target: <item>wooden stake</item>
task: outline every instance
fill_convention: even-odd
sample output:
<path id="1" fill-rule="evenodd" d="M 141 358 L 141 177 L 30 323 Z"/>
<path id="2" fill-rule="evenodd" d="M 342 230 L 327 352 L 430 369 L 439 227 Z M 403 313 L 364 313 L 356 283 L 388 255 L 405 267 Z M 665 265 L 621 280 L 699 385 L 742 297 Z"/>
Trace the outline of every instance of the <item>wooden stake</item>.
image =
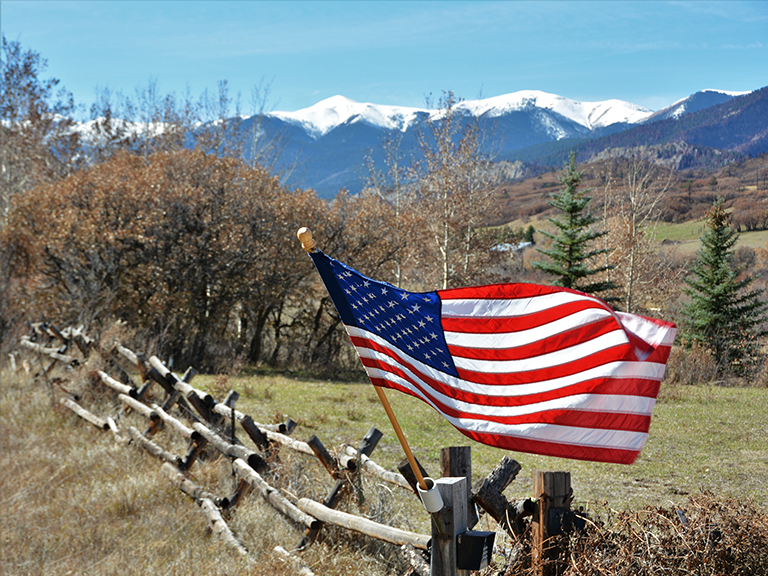
<path id="1" fill-rule="evenodd" d="M 428 487 L 420 470 L 399 424 L 385 395 L 383 390 L 379 387 L 374 385 L 377 394 L 389 418 L 395 432 L 400 442 L 407 459 L 422 490 L 427 491 Z M 302 247 L 306 252 L 313 252 L 316 248 L 316 243 L 313 238 L 311 230 L 306 227 L 302 227 L 297 232 L 297 237 L 301 241 Z"/>

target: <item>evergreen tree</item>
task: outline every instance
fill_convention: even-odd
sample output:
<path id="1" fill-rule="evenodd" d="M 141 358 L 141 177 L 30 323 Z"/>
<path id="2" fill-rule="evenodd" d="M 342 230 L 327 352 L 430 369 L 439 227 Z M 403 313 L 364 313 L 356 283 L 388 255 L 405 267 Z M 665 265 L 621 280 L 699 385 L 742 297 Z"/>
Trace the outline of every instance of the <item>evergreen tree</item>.
<path id="1" fill-rule="evenodd" d="M 742 276 L 742 268 L 735 265 L 733 256 L 734 248 L 739 235 L 731 223 L 731 215 L 725 211 L 723 198 L 719 197 L 707 215 L 707 227 L 701 239 L 702 247 L 691 270 L 691 275 L 685 281 L 688 287 L 683 290 L 692 300 L 683 310 L 685 333 L 692 342 L 698 342 L 711 350 L 721 373 L 731 372 L 743 376 L 755 361 L 758 348 L 758 338 L 768 333 L 759 326 L 766 320 L 765 314 L 768 304 L 761 299 L 762 290 L 748 290 L 754 278 L 750 276 Z"/>
<path id="2" fill-rule="evenodd" d="M 612 268 L 610 265 L 591 267 L 597 256 L 607 253 L 609 249 L 591 249 L 593 241 L 605 235 L 608 231 L 593 231 L 591 227 L 598 220 L 585 210 L 592 198 L 586 195 L 590 190 L 579 190 L 583 173 L 577 170 L 575 153 L 571 152 L 569 161 L 560 175 L 561 191 L 551 194 L 549 205 L 560 211 L 561 215 L 547 219 L 556 227 L 556 233 L 538 230 L 553 241 L 550 249 L 537 249 L 537 251 L 549 257 L 550 261 L 532 261 L 531 266 L 555 276 L 554 285 L 575 289 L 595 295 L 618 287 L 614 282 L 603 280 L 589 281 L 596 275 Z M 604 299 L 609 302 L 617 299 L 613 297 Z"/>

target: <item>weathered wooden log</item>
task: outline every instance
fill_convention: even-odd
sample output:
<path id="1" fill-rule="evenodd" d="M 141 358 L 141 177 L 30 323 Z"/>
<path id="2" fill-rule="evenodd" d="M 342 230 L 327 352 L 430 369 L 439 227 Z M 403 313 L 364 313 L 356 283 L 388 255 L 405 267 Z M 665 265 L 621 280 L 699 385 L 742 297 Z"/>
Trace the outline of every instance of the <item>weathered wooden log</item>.
<path id="1" fill-rule="evenodd" d="M 109 427 L 108 423 L 103 419 L 95 415 L 68 398 L 64 397 L 60 399 L 60 403 L 67 407 L 79 416 L 93 425 L 102 430 L 107 430 Z"/>
<path id="2" fill-rule="evenodd" d="M 28 336 L 22 336 L 20 340 L 20 345 L 32 350 L 41 354 L 48 355 L 59 352 L 59 347 L 47 347 L 41 344 L 35 343 L 31 341 Z"/>
<path id="3" fill-rule="evenodd" d="M 251 417 L 246 415 L 245 417 L 239 420 L 242 427 L 257 447 L 263 450 L 267 453 L 270 451 L 271 445 L 270 441 L 254 422 Z"/>
<path id="4" fill-rule="evenodd" d="M 181 458 L 177 455 L 170 453 L 155 443 L 143 436 L 139 430 L 132 426 L 127 428 L 128 436 L 155 457 L 157 457 L 178 467 L 181 462 Z"/>
<path id="5" fill-rule="evenodd" d="M 330 508 L 335 508 L 338 504 L 349 485 L 345 479 L 338 479 L 330 490 L 322 504 Z M 322 522 L 320 525 L 314 528 L 308 528 L 296 547 L 297 550 L 303 550 L 315 540 L 322 527 Z"/>
<path id="6" fill-rule="evenodd" d="M 201 423 L 193 423 L 193 429 L 203 436 L 207 441 L 223 454 L 233 458 L 238 458 L 244 460 L 252 468 L 262 474 L 269 472 L 269 467 L 265 460 L 257 453 L 241 445 L 232 444 L 211 430 Z"/>
<path id="7" fill-rule="evenodd" d="M 126 394 L 118 394 L 118 399 L 133 410 L 144 416 L 152 421 L 157 421 L 161 419 L 158 413 L 148 406 Z"/>
<path id="8" fill-rule="evenodd" d="M 334 480 L 339 478 L 339 464 L 335 457 L 331 455 L 316 435 L 312 435 L 307 443 Z"/>
<path id="9" fill-rule="evenodd" d="M 211 500 L 217 507 L 226 508 L 229 506 L 229 499 L 225 497 L 219 497 L 206 490 L 180 472 L 179 469 L 166 461 L 161 467 L 161 472 L 175 487 L 196 500 L 207 499 Z"/>
<path id="10" fill-rule="evenodd" d="M 290 573 L 299 576 L 315 576 L 314 572 L 301 562 L 301 560 L 294 555 L 290 553 L 281 546 L 278 546 L 274 548 L 275 553 L 281 558 L 291 563 Z"/>
<path id="11" fill-rule="evenodd" d="M 318 502 L 302 497 L 297 503 L 297 507 L 306 513 L 317 518 L 321 521 L 339 526 L 371 536 L 375 538 L 399 545 L 409 543 L 417 548 L 426 550 L 430 537 L 383 525 L 361 517 L 331 509 Z"/>
<path id="12" fill-rule="evenodd" d="M 213 533 L 242 556 L 247 556 L 249 551 L 238 541 L 225 522 L 214 502 L 206 498 L 200 499 L 200 506 L 209 523 Z"/>
<path id="13" fill-rule="evenodd" d="M 404 544 L 401 548 L 401 554 L 408 564 L 413 569 L 413 573 L 417 576 L 430 576 L 430 565 L 423 557 L 422 553 L 418 552 L 414 546 L 410 544 Z"/>
<path id="14" fill-rule="evenodd" d="M 277 442 L 294 450 L 307 454 L 311 456 L 315 456 L 315 454 L 311 447 L 305 442 L 299 441 L 280 433 L 267 430 L 265 430 L 265 434 L 269 440 Z"/>
<path id="15" fill-rule="evenodd" d="M 487 479 L 489 486 L 499 492 L 503 492 L 516 477 L 522 468 L 518 462 L 508 456 L 504 456 L 501 460 L 488 475 Z"/>
<path id="16" fill-rule="evenodd" d="M 309 528 L 314 528 L 319 525 L 319 521 L 311 515 L 302 511 L 281 495 L 279 491 L 271 486 L 251 467 L 243 459 L 237 459 L 233 462 L 232 466 L 237 475 L 259 491 L 263 498 L 276 509 L 294 522 L 305 526 Z"/>
<path id="17" fill-rule="evenodd" d="M 416 495 L 418 496 L 418 491 L 417 489 L 418 481 L 408 459 L 402 459 L 398 465 L 398 470 L 407 481 L 409 485 Z M 418 460 L 414 458 L 419 469 L 423 477 L 425 478 L 429 476 L 427 472 Z"/>
<path id="18" fill-rule="evenodd" d="M 116 442 L 122 445 L 127 444 L 130 440 L 130 438 L 123 436 L 114 420 L 110 417 L 106 418 L 108 426 L 111 431 Z"/>
<path id="19" fill-rule="evenodd" d="M 252 492 L 253 488 L 249 483 L 244 480 L 240 479 L 233 493 L 229 498 L 228 506 L 226 506 L 227 510 L 236 508 L 245 497 Z"/>
<path id="20" fill-rule="evenodd" d="M 189 470 L 197 459 L 199 455 L 207 444 L 207 440 L 195 432 L 192 437 L 192 440 L 188 449 L 187 453 L 179 465 L 179 470 L 184 471 Z"/>
<path id="21" fill-rule="evenodd" d="M 524 514 L 529 516 L 531 512 L 526 512 L 528 505 L 510 504 L 502 492 L 511 482 L 521 470 L 520 463 L 505 455 L 487 477 L 477 482 L 472 492 L 472 500 L 499 523 L 505 530 L 514 535 L 520 535 L 524 530 L 524 526 L 521 520 Z"/>
<path id="22" fill-rule="evenodd" d="M 360 459 L 366 472 L 382 480 L 399 486 L 406 489 L 411 489 L 411 485 L 402 474 L 387 470 L 372 460 L 367 455 L 362 455 Z M 345 446 L 344 451 L 348 455 L 357 459 L 357 450 L 350 446 Z"/>
<path id="23" fill-rule="evenodd" d="M 179 390 L 189 403 L 205 421 L 210 422 L 212 415 L 212 409 L 216 403 L 214 399 L 209 395 L 199 391 L 180 379 L 167 368 L 163 364 L 156 356 L 151 356 L 149 362 L 153 370 L 150 373 L 151 376 L 155 371 L 166 382 L 170 384 L 172 389 L 167 392 L 171 395 L 173 389 Z"/>
<path id="24" fill-rule="evenodd" d="M 106 385 L 119 393 L 127 395 L 135 395 L 136 393 L 135 389 L 112 378 L 104 372 L 98 369 L 97 373 L 102 382 Z"/>
<path id="25" fill-rule="evenodd" d="M 190 439 L 198 433 L 185 425 L 180 421 L 169 414 L 161 407 L 154 403 L 151 408 L 163 421 L 187 439 Z"/>

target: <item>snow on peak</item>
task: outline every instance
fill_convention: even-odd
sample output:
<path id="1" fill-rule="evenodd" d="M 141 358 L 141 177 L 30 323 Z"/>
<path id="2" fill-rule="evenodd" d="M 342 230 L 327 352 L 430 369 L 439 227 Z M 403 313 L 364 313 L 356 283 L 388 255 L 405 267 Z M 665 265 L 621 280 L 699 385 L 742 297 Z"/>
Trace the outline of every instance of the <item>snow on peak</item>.
<path id="1" fill-rule="evenodd" d="M 618 122 L 635 123 L 639 122 L 651 115 L 652 111 L 631 103 L 615 99 L 597 102 L 580 102 L 556 95 L 536 90 L 526 90 L 481 100 L 465 101 L 458 105 L 474 115 L 487 114 L 491 116 L 499 116 L 511 111 L 523 110 L 533 106 L 550 110 L 590 129 L 607 126 Z"/>
<path id="2" fill-rule="evenodd" d="M 397 106 L 377 105 L 369 103 L 359 103 L 343 96 L 337 95 L 321 101 L 310 107 L 293 112 L 273 112 L 271 115 L 285 121 L 300 125 L 308 131 L 313 137 L 317 138 L 327 133 L 337 126 L 350 121 L 364 121 L 383 128 L 405 130 L 416 117 L 418 113 L 428 111 L 416 108 Z"/>

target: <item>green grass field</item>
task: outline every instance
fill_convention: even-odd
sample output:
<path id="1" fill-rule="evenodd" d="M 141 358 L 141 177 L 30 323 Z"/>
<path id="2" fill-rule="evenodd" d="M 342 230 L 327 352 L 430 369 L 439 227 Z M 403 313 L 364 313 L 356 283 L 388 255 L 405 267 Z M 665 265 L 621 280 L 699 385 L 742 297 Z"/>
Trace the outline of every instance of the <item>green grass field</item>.
<path id="1" fill-rule="evenodd" d="M 592 502 L 606 502 L 614 508 L 638 507 L 649 503 L 678 502 L 701 490 L 708 490 L 724 496 L 752 496 L 760 502 L 768 501 L 768 388 L 729 388 L 703 385 L 664 387 L 655 409 L 647 445 L 636 462 L 630 466 L 584 462 L 503 451 L 476 443 L 459 433 L 430 407 L 417 399 L 389 390 L 387 395 L 416 456 L 431 474 L 439 474 L 439 452 L 442 447 L 472 445 L 474 479 L 485 476 L 506 453 L 521 462 L 524 470 L 507 491 L 513 497 L 529 497 L 534 468 L 571 471 L 575 502 L 583 505 Z M 356 445 L 373 424 L 386 434 L 372 457 L 384 466 L 395 468 L 403 455 L 394 433 L 371 385 L 367 382 L 353 383 L 293 379 L 285 376 L 257 376 L 231 379 L 225 384 L 241 393 L 238 408 L 262 423 L 278 421 L 289 415 L 301 425 L 294 434 L 302 440 L 315 433 L 327 447 L 336 447 L 343 443 Z M 198 377 L 194 384 L 215 391 L 214 378 Z"/>

